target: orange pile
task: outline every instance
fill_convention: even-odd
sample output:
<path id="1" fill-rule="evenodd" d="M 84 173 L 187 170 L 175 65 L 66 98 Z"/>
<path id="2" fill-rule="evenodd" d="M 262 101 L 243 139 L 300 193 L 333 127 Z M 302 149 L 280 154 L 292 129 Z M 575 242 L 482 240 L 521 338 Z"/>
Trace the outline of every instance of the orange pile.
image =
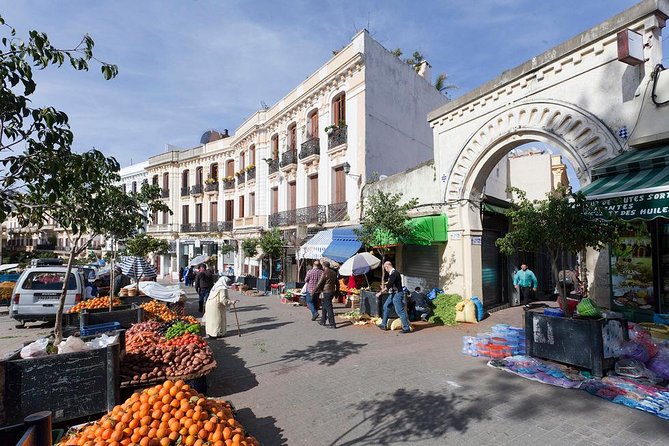
<path id="1" fill-rule="evenodd" d="M 228 403 L 205 398 L 180 380 L 175 382 L 169 380 L 134 394 L 127 400 L 99 420 L 64 438 L 59 445 L 64 446 L 84 445 L 89 446 L 107 445 L 114 446 L 170 446 L 178 444 L 188 446 L 217 446 L 244 445 L 248 446 L 261 444 L 253 437 L 247 436 L 239 422 L 233 418 L 232 409 Z"/>
<path id="2" fill-rule="evenodd" d="M 172 311 L 164 304 L 157 301 L 153 300 L 149 302 L 141 305 L 147 317 L 147 318 L 163 322 L 168 322 L 177 319 L 181 319 L 190 323 L 199 323 L 198 320 L 191 316 L 180 316 L 176 313 Z"/>
<path id="3" fill-rule="evenodd" d="M 68 312 L 71 313 L 77 313 L 84 309 L 90 310 L 93 309 L 98 309 L 109 308 L 109 304 L 110 304 L 108 295 L 103 297 L 98 297 L 82 301 L 71 308 Z M 122 303 L 120 299 L 114 298 L 111 306 L 120 306 Z"/>

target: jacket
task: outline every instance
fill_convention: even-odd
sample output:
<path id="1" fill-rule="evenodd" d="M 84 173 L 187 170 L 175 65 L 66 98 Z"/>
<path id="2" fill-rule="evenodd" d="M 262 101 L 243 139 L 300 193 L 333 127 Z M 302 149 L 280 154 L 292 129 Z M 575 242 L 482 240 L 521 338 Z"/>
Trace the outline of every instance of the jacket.
<path id="1" fill-rule="evenodd" d="M 323 274 L 323 270 L 319 268 L 313 268 L 307 272 L 305 279 L 307 286 L 307 291 L 311 294 L 313 294 L 315 289 L 321 278 Z"/>
<path id="2" fill-rule="evenodd" d="M 337 274 L 333 269 L 328 268 L 324 270 L 324 271 L 313 292 L 316 293 L 320 292 L 327 293 L 336 293 L 339 289 L 339 283 L 338 279 Z"/>
<path id="3" fill-rule="evenodd" d="M 215 279 L 213 273 L 208 269 L 207 269 L 197 274 L 194 284 L 195 289 L 210 289 L 213 287 Z"/>
<path id="4" fill-rule="evenodd" d="M 386 287 L 389 292 L 398 292 L 402 290 L 402 279 L 400 273 L 394 268 L 390 273 L 386 282 Z"/>

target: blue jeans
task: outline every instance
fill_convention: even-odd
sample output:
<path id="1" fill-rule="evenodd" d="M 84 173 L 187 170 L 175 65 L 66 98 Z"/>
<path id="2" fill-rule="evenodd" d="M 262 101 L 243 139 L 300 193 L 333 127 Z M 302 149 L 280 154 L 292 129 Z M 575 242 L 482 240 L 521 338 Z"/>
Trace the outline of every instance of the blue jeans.
<path id="1" fill-rule="evenodd" d="M 199 296 L 199 303 L 204 304 L 205 304 L 209 296 L 211 289 L 212 288 L 200 288 L 198 292 Z"/>
<path id="2" fill-rule="evenodd" d="M 399 292 L 389 294 L 383 306 L 383 317 L 380 326 L 385 328 L 387 325 L 390 310 L 390 306 L 393 305 L 395 310 L 401 321 L 402 325 L 404 331 L 409 331 L 410 327 L 407 315 L 404 307 L 403 300 L 403 294 L 401 291 Z"/>
<path id="3" fill-rule="evenodd" d="M 318 314 L 318 297 L 319 293 L 315 293 L 313 296 L 311 293 L 307 292 L 305 296 L 306 302 L 308 308 L 312 314 L 312 316 L 317 316 Z"/>

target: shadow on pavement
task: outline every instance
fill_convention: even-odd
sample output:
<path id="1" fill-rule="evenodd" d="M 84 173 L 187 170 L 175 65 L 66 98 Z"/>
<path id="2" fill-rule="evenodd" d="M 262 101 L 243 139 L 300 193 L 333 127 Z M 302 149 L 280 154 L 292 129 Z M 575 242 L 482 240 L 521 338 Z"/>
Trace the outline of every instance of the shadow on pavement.
<path id="1" fill-rule="evenodd" d="M 466 432 L 472 422 L 490 418 L 480 404 L 476 404 L 474 398 L 461 395 L 438 392 L 427 392 L 416 389 L 398 389 L 391 395 L 384 395 L 374 400 L 363 401 L 351 406 L 354 411 L 364 414 L 364 419 L 353 426 L 333 442 L 330 446 L 359 445 L 379 445 L 402 444 L 410 442 L 440 438 L 450 431 Z M 363 425 L 366 430 L 362 433 L 357 429 Z"/>
<path id="2" fill-rule="evenodd" d="M 260 441 L 261 444 L 266 445 L 287 445 L 287 439 L 283 437 L 283 430 L 275 425 L 276 419 L 272 417 L 257 418 L 251 409 L 245 408 L 237 411 L 237 418 L 244 427 L 247 433 L 253 436 Z"/>
<path id="3" fill-rule="evenodd" d="M 220 396 L 233 394 L 252 389 L 258 385 L 255 375 L 246 367 L 246 363 L 238 354 L 241 348 L 228 345 L 222 340 L 216 340 L 208 343 L 212 351 L 217 362 L 217 367 L 207 377 L 208 390 L 207 394 L 210 396 Z"/>
<path id="4" fill-rule="evenodd" d="M 350 341 L 328 340 L 317 341 L 315 345 L 299 350 L 291 350 L 282 355 L 281 360 L 288 361 L 292 361 L 301 360 L 317 362 L 321 365 L 332 366 L 349 355 L 358 354 L 362 348 L 368 344 L 356 343 Z"/>
<path id="5" fill-rule="evenodd" d="M 281 322 L 269 324 L 260 325 L 256 325 L 252 327 L 241 328 L 241 335 L 247 334 L 258 331 L 272 330 L 293 323 L 292 321 L 290 322 Z M 233 333 L 236 334 L 236 329 Z"/>
<path id="6" fill-rule="evenodd" d="M 239 312 L 254 311 L 265 310 L 269 308 L 265 305 L 260 304 L 256 305 L 251 305 L 247 306 L 237 307 L 236 311 Z"/>
<path id="7" fill-rule="evenodd" d="M 242 325 L 247 325 L 262 324 L 272 322 L 274 322 L 277 318 L 273 316 L 269 316 L 271 317 L 262 317 L 251 319 L 243 323 L 245 324 Z"/>

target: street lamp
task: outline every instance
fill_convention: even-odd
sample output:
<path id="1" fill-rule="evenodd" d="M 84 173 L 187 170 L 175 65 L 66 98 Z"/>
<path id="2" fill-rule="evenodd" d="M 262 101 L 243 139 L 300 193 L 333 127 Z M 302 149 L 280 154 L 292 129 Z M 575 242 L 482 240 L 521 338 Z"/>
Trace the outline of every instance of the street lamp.
<path id="1" fill-rule="evenodd" d="M 350 174 L 351 168 L 350 164 L 347 162 L 345 162 L 342 167 L 344 167 L 343 168 L 345 175 L 358 178 L 360 181 L 361 175 L 359 174 Z"/>

